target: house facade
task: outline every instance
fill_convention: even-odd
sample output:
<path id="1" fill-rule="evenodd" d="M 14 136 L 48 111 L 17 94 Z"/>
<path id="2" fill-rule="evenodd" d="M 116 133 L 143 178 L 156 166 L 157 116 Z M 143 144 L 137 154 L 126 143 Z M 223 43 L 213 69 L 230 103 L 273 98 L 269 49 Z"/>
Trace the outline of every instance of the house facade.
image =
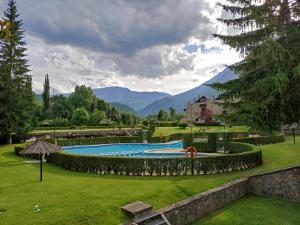
<path id="1" fill-rule="evenodd" d="M 192 103 L 190 101 L 187 105 L 186 109 L 184 110 L 185 112 L 185 120 L 189 122 L 198 123 L 204 122 L 203 119 L 203 111 L 205 110 L 209 111 L 214 115 L 222 115 L 226 113 L 223 106 L 224 106 L 224 101 L 220 99 L 209 99 L 204 96 L 202 96 Z"/>

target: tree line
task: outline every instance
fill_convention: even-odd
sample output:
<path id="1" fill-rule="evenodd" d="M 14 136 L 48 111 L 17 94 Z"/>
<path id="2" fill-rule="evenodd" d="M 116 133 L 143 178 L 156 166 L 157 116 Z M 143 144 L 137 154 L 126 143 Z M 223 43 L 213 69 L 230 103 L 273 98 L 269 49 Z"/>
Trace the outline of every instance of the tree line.
<path id="1" fill-rule="evenodd" d="M 37 100 L 35 103 L 34 112 L 34 126 L 49 126 L 62 127 L 71 125 L 78 126 L 82 126 L 119 125 L 136 125 L 140 122 L 140 118 L 132 113 L 120 112 L 114 107 L 113 107 L 108 103 L 103 100 L 96 97 L 91 88 L 84 85 L 80 86 L 76 86 L 74 91 L 70 96 L 62 95 L 63 94 L 50 96 L 50 85 L 49 76 L 45 75 L 44 88 L 42 95 L 42 101 Z"/>

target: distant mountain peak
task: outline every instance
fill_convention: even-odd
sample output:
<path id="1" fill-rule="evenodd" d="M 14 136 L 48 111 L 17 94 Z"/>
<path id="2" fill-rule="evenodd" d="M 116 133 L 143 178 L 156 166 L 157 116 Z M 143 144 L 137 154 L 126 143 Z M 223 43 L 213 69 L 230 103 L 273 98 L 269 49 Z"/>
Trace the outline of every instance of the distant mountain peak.
<path id="1" fill-rule="evenodd" d="M 183 112 L 184 108 L 186 107 L 187 103 L 192 101 L 200 96 L 205 96 L 208 98 L 214 98 L 218 97 L 219 93 L 214 89 L 206 85 L 207 84 L 215 83 L 219 82 L 220 83 L 224 83 L 230 80 L 236 79 L 238 76 L 232 71 L 227 68 L 222 71 L 206 82 L 192 89 L 182 93 L 172 96 L 168 96 L 151 103 L 143 109 L 138 110 L 138 115 L 143 116 L 148 116 L 146 115 L 157 113 L 161 109 L 167 110 L 171 107 L 175 108 L 179 112 Z"/>

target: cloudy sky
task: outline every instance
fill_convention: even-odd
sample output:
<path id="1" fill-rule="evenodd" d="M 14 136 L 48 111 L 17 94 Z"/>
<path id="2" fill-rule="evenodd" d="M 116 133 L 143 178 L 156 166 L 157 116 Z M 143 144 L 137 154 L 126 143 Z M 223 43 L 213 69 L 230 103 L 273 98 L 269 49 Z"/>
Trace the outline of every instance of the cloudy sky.
<path id="1" fill-rule="evenodd" d="M 54 92 L 70 92 L 78 84 L 84 84 L 92 87 L 121 86 L 140 91 L 162 91 L 174 94 L 184 91 L 199 85 L 223 69 L 225 64 L 230 64 L 239 60 L 239 55 L 234 51 L 223 45 L 211 36 L 212 33 L 228 33 L 224 25 L 219 24 L 216 20 L 222 13 L 214 0 L 83 0 L 17 0 L 18 9 L 21 16 L 26 34 L 26 38 L 33 79 L 33 89 L 37 92 L 41 92 L 45 74 L 49 74 L 51 84 Z M 4 0 L 2 10 L 6 7 Z"/>

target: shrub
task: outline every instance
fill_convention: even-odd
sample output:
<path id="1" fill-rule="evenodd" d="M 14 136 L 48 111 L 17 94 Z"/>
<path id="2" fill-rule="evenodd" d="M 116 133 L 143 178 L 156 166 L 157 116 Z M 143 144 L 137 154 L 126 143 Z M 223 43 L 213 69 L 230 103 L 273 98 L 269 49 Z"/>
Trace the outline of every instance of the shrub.
<path id="1" fill-rule="evenodd" d="M 96 110 L 92 113 L 90 114 L 92 115 L 90 115 L 88 124 L 91 126 L 98 126 L 102 120 L 106 118 L 105 112 Z"/>
<path id="2" fill-rule="evenodd" d="M 60 146 L 64 146 L 81 145 L 89 145 L 102 144 L 121 143 L 141 143 L 141 141 L 140 137 L 136 136 L 120 136 L 116 137 L 105 137 L 87 138 L 83 138 L 65 139 L 61 139 L 57 140 L 57 144 Z"/>
<path id="3" fill-rule="evenodd" d="M 220 133 L 208 133 L 208 148 L 210 152 L 216 152 L 217 148 L 218 134 Z"/>
<path id="4" fill-rule="evenodd" d="M 230 154 L 219 156 L 215 156 L 192 158 L 141 158 L 119 157 L 109 157 L 97 156 L 79 155 L 60 153 L 55 154 L 51 156 L 51 161 L 58 165 L 71 170 L 90 173 L 101 174 L 130 175 L 156 175 L 160 176 L 173 175 L 190 175 L 213 174 L 217 174 L 250 168 L 260 165 L 262 162 L 262 156 L 261 151 L 257 150 L 253 151 L 234 154 Z"/>
<path id="5" fill-rule="evenodd" d="M 83 126 L 81 125 L 86 125 L 88 123 L 89 119 L 89 115 L 87 111 L 83 108 L 78 108 L 78 110 L 77 108 L 73 114 L 71 121 L 72 125 Z"/>
<path id="6" fill-rule="evenodd" d="M 69 125 L 69 121 L 68 119 L 56 118 L 57 119 L 53 119 L 53 124 L 51 124 L 51 126 L 56 127 L 68 127 Z"/>
<path id="7" fill-rule="evenodd" d="M 156 126 L 159 127 L 176 127 L 178 126 L 178 122 L 176 121 L 170 121 L 166 122 L 162 121 L 156 121 Z"/>
<path id="8" fill-rule="evenodd" d="M 150 126 L 150 131 L 151 131 L 153 135 L 155 131 L 155 126 L 153 125 Z"/>
<path id="9" fill-rule="evenodd" d="M 185 122 L 180 122 L 178 125 L 180 128 L 184 129 L 189 125 Z"/>
<path id="10" fill-rule="evenodd" d="M 206 152 L 208 153 L 212 151 L 208 148 L 208 142 L 194 142 L 193 141 L 192 146 L 196 148 L 198 152 Z"/>
<path id="11" fill-rule="evenodd" d="M 193 134 L 191 133 L 186 133 L 188 134 L 184 134 L 183 137 L 183 148 L 186 149 L 188 147 L 192 146 L 193 140 Z"/>
<path id="12" fill-rule="evenodd" d="M 147 120 L 143 120 L 142 122 L 142 126 L 143 124 L 146 128 L 149 124 L 149 121 Z"/>
<path id="13" fill-rule="evenodd" d="M 233 141 L 236 142 L 240 142 L 247 143 L 255 145 L 263 145 L 273 143 L 285 142 L 285 138 L 283 134 L 278 134 L 280 135 L 264 136 L 247 137 L 239 138 L 234 138 Z"/>
<path id="14" fill-rule="evenodd" d="M 140 143 L 143 143 L 144 141 L 144 134 L 143 130 L 142 130 L 138 132 L 138 138 Z"/>

